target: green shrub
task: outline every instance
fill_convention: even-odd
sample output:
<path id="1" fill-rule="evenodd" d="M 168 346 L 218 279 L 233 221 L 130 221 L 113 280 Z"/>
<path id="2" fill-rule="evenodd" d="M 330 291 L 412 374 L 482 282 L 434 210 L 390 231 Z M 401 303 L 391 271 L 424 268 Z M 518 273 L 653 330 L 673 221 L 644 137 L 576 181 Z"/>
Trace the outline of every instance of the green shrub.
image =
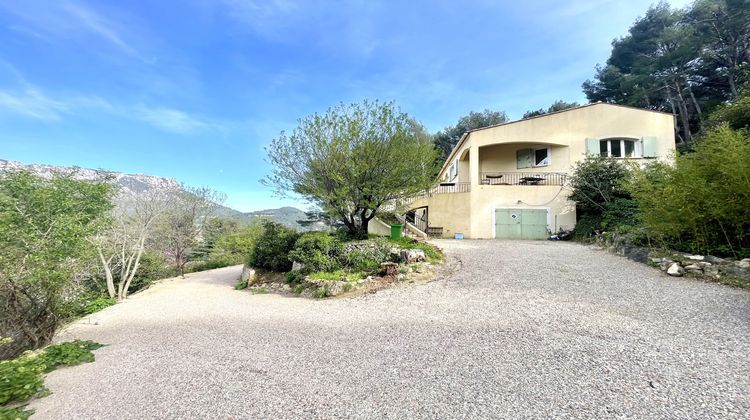
<path id="1" fill-rule="evenodd" d="M 301 283 L 305 276 L 303 272 L 300 270 L 294 270 L 296 271 L 291 271 L 287 273 L 285 279 L 287 283 L 292 284 L 297 284 Z"/>
<path id="2" fill-rule="evenodd" d="M 237 290 L 242 290 L 247 288 L 248 286 L 248 281 L 246 280 L 240 280 L 235 284 L 234 289 Z"/>
<path id="3" fill-rule="evenodd" d="M 293 293 L 300 294 L 305 288 L 305 286 L 301 284 L 296 284 L 292 289 Z"/>
<path id="4" fill-rule="evenodd" d="M 43 351 L 40 356 L 45 366 L 44 372 L 49 372 L 61 366 L 72 366 L 87 362 L 94 362 L 94 356 L 92 351 L 102 347 L 104 345 L 87 340 L 75 340 L 75 341 L 63 343 L 46 347 Z"/>
<path id="5" fill-rule="evenodd" d="M 390 256 L 390 252 L 394 244 L 383 238 L 377 238 L 365 242 L 361 242 L 359 246 L 352 246 L 351 251 L 346 254 L 343 259 L 346 266 L 351 269 L 361 271 L 375 271 L 380 269 L 381 263 L 389 261 Z"/>
<path id="6" fill-rule="evenodd" d="M 291 270 L 292 263 L 289 258 L 289 253 L 293 248 L 299 236 L 297 232 L 278 223 L 266 220 L 262 221 L 262 232 L 253 246 L 248 259 L 248 263 L 251 267 L 280 272 L 285 272 Z"/>
<path id="7" fill-rule="evenodd" d="M 11 360 L 0 361 L 0 405 L 4 405 L 11 402 L 21 402 L 29 399 L 44 392 L 43 380 L 42 375 L 45 369 L 44 361 L 40 356 L 28 353 Z"/>
<path id="8" fill-rule="evenodd" d="M 0 407 L 0 419 L 5 420 L 24 420 L 29 419 L 34 412 L 33 410 L 26 410 L 22 408 L 4 408 Z"/>
<path id="9" fill-rule="evenodd" d="M 300 236 L 297 240 L 293 249 L 289 254 L 289 259 L 293 261 L 298 261 L 304 265 L 304 270 L 308 272 L 317 271 L 333 271 L 341 267 L 339 260 L 344 250 L 341 240 L 337 237 L 331 234 L 324 232 L 308 232 Z"/>
<path id="10" fill-rule="evenodd" d="M 255 288 L 251 288 L 250 290 L 252 294 L 266 294 L 268 293 L 268 289 L 263 287 L 253 287 Z"/>
<path id="11" fill-rule="evenodd" d="M 116 299 L 107 297 L 99 297 L 94 299 L 87 302 L 84 308 L 83 313 L 85 315 L 89 315 L 95 313 L 115 304 L 116 304 Z"/>
<path id="12" fill-rule="evenodd" d="M 723 124 L 697 140 L 694 152 L 676 157 L 674 165 L 656 164 L 644 170 L 635 170 L 632 179 L 625 185 L 638 203 L 644 225 L 651 233 L 653 239 L 672 249 L 739 258 L 750 256 L 750 186 L 747 181 L 750 170 L 750 133 L 742 130 L 736 131 Z"/>

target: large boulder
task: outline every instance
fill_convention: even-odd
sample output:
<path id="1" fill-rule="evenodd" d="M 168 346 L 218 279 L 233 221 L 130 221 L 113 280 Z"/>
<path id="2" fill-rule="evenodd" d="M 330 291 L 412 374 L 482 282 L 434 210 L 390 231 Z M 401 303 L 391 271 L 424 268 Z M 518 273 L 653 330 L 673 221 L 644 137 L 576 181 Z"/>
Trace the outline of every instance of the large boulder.
<path id="1" fill-rule="evenodd" d="M 400 261 L 409 264 L 425 261 L 426 257 L 424 251 L 419 249 L 405 249 L 400 251 Z"/>

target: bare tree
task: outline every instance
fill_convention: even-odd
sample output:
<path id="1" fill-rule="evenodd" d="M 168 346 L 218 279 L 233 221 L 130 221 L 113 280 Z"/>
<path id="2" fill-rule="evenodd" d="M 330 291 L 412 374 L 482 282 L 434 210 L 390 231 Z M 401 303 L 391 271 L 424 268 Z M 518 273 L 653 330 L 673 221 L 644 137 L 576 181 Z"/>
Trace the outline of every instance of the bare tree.
<path id="1" fill-rule="evenodd" d="M 159 237 L 160 247 L 170 259 L 178 273 L 183 277 L 185 267 L 191 256 L 203 233 L 205 224 L 215 213 L 218 207 L 226 198 L 223 194 L 205 187 L 196 188 L 188 187 L 183 187 L 183 191 L 171 196 L 163 217 L 159 224 Z"/>
<path id="2" fill-rule="evenodd" d="M 153 234 L 156 221 L 165 214 L 168 194 L 156 190 L 139 193 L 120 192 L 120 203 L 129 203 L 130 205 L 120 205 L 111 213 L 112 227 L 109 231 L 95 239 L 98 255 L 105 274 L 108 293 L 110 297 L 122 300 L 127 298 L 129 291 L 130 285 L 137 272 L 147 242 Z M 115 289 L 115 277 L 117 277 L 117 284 Z"/>

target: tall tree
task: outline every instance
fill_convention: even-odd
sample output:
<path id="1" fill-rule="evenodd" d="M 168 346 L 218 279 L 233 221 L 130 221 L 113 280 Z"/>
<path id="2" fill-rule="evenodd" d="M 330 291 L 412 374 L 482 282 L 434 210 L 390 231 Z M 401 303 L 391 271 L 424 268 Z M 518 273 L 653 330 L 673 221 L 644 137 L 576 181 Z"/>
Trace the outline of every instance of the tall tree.
<path id="1" fill-rule="evenodd" d="M 89 240 L 106 226 L 105 214 L 111 209 L 112 186 L 105 182 L 76 181 L 71 174 L 54 173 L 50 178 L 42 178 L 26 171 L 0 173 L 0 337 L 10 337 L 13 341 L 9 344 L 0 344 L 0 359 L 12 357 L 24 350 L 37 348 L 49 342 L 62 320 L 60 314 L 65 301 L 65 294 L 84 260 L 93 257 Z"/>
<path id="2" fill-rule="evenodd" d="M 214 214 L 220 203 L 224 201 L 225 195 L 205 187 L 194 188 L 185 186 L 183 190 L 171 196 L 158 227 L 158 239 L 161 248 L 166 254 L 179 274 L 184 275 L 186 266 L 200 242 L 206 224 Z"/>
<path id="3" fill-rule="evenodd" d="M 489 109 L 485 109 L 484 111 L 480 112 L 471 111 L 468 115 L 461 117 L 455 125 L 449 126 L 438 132 L 433 137 L 434 141 L 441 153 L 439 157 L 440 163 L 445 160 L 465 132 L 476 129 L 507 122 L 509 119 L 504 111 L 493 111 Z"/>
<path id="4" fill-rule="evenodd" d="M 333 106 L 324 115 L 314 114 L 300 120 L 298 127 L 290 134 L 283 132 L 266 149 L 269 160 L 274 167 L 271 174 L 262 181 L 276 188 L 279 194 L 286 195 L 292 192 L 304 197 L 339 219 L 354 237 L 366 238 L 369 222 L 386 202 L 424 190 L 433 184 L 436 172 L 436 151 L 431 140 L 422 127 L 391 102 L 387 103 L 365 101 L 358 104 Z"/>
<path id="5" fill-rule="evenodd" d="M 94 241 L 102 268 L 104 270 L 108 294 L 112 298 L 122 300 L 127 298 L 131 284 L 138 271 L 147 242 L 151 237 L 153 233 L 155 222 L 164 212 L 166 208 L 167 197 L 161 192 L 155 190 L 138 193 L 121 192 L 120 202 L 132 203 L 132 206 L 120 206 L 111 212 L 112 227 L 102 234 L 97 236 Z M 115 288 L 115 276 L 118 280 Z"/>

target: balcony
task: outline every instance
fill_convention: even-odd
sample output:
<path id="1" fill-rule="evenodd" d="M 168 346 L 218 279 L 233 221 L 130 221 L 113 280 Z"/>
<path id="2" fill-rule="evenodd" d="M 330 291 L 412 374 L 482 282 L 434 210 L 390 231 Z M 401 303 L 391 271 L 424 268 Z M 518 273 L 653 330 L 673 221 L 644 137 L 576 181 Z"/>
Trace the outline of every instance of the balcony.
<path id="1" fill-rule="evenodd" d="M 566 183 L 567 173 L 547 172 L 538 172 L 534 173 L 528 172 L 481 172 L 480 185 L 522 185 L 531 186 L 546 185 L 561 186 Z"/>

